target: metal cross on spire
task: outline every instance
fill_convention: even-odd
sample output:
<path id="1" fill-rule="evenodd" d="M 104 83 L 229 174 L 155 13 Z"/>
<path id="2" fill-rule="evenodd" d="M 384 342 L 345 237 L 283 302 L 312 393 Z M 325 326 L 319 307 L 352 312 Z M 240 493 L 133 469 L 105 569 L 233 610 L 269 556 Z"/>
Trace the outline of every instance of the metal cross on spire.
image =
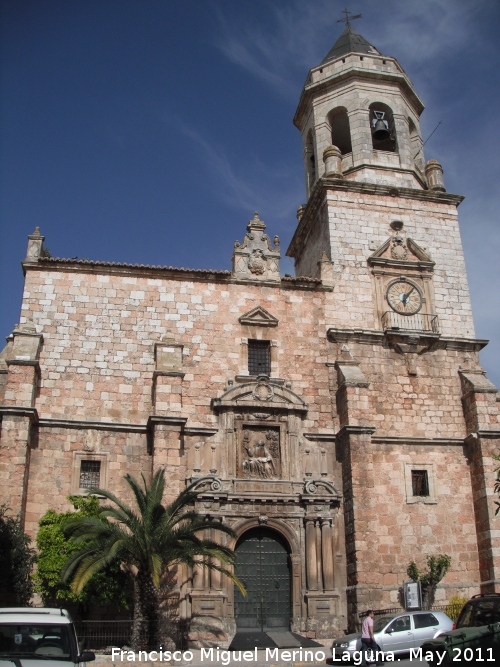
<path id="1" fill-rule="evenodd" d="M 344 22 L 346 25 L 346 27 L 350 27 L 350 21 L 353 20 L 358 19 L 362 17 L 362 14 L 353 15 L 346 7 L 341 13 L 345 14 L 345 18 L 340 18 L 342 19 L 337 20 L 337 22 Z"/>

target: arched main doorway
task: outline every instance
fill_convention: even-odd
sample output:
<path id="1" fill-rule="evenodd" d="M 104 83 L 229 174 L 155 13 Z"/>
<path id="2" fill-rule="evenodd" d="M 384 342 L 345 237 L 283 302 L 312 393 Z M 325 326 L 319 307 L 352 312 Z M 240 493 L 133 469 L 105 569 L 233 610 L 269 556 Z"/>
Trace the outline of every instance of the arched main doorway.
<path id="1" fill-rule="evenodd" d="M 246 598 L 235 587 L 235 619 L 238 630 L 256 630 L 265 631 L 279 628 L 289 630 L 291 613 L 290 562 L 288 546 L 283 538 L 273 530 L 263 527 L 259 527 L 250 530 L 241 537 L 236 546 L 236 556 L 235 573 L 244 583 L 247 590 Z"/>

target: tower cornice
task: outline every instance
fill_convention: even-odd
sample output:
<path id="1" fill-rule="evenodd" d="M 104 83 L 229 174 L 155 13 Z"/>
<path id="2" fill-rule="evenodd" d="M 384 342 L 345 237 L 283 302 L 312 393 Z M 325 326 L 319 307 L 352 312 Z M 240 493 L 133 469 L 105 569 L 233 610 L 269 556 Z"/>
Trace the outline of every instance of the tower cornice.
<path id="1" fill-rule="evenodd" d="M 298 225 L 286 252 L 286 256 L 297 257 L 310 231 L 310 226 L 316 221 L 318 209 L 322 206 L 329 191 L 348 192 L 355 194 L 364 194 L 368 195 L 397 197 L 454 206 L 458 207 L 465 197 L 451 193 L 400 187 L 346 180 L 342 178 L 323 177 L 318 180 L 310 197 L 304 209 Z"/>
<path id="2" fill-rule="evenodd" d="M 315 96 L 339 85 L 349 79 L 361 80 L 375 82 L 384 81 L 396 84 L 408 98 L 419 117 L 425 107 L 422 101 L 414 89 L 411 81 L 399 64 L 394 58 L 372 55 L 352 53 L 345 57 L 337 59 L 311 69 L 306 80 L 293 121 L 296 127 L 301 130 L 306 120 L 307 110 L 311 101 Z M 376 67 L 374 69 L 369 68 L 370 63 Z"/>

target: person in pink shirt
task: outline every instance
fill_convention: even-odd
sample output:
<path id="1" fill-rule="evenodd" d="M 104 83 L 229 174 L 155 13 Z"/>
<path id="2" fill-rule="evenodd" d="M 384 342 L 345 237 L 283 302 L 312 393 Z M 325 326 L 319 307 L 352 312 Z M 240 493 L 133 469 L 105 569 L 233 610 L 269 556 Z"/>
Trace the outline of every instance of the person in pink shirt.
<path id="1" fill-rule="evenodd" d="M 374 634 L 374 621 L 373 623 L 374 614 L 373 610 L 368 610 L 362 625 L 361 643 L 362 659 L 362 665 L 367 665 L 366 659 L 367 653 L 375 655 L 375 651 L 379 650 L 379 647 L 375 641 Z"/>

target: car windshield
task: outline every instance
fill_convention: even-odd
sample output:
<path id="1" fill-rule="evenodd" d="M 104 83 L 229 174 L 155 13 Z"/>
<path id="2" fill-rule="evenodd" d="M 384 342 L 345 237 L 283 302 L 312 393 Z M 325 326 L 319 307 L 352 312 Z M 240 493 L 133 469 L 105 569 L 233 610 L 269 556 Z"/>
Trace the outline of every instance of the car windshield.
<path id="1" fill-rule="evenodd" d="M 380 632 L 389 622 L 395 618 L 395 616 L 380 616 L 374 618 L 374 632 Z"/>
<path id="2" fill-rule="evenodd" d="M 69 625 L 45 624 L 34 625 L 11 623 L 0 623 L 0 658 L 33 658 L 39 660 L 45 659 L 66 661 L 70 659 L 72 651 L 72 642 L 69 630 Z"/>

